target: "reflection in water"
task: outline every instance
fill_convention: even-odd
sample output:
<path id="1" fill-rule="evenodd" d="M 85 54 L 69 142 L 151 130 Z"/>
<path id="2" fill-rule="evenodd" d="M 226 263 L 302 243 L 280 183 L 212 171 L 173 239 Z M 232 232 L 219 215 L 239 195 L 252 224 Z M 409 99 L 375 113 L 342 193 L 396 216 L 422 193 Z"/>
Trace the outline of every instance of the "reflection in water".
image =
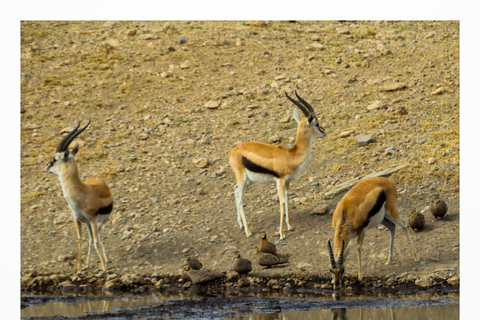
<path id="1" fill-rule="evenodd" d="M 339 319 L 392 320 L 413 319 L 426 320 L 430 319 L 449 320 L 459 319 L 459 311 L 458 294 L 447 295 L 455 299 L 451 304 L 428 306 L 415 304 L 410 302 L 415 300 L 440 298 L 430 294 L 421 294 L 408 296 L 396 295 L 384 295 L 364 297 L 360 296 L 334 297 L 318 294 L 294 294 L 288 297 L 289 299 L 316 302 L 323 301 L 328 303 L 326 309 L 315 309 L 303 311 L 285 311 L 275 312 L 263 311 L 264 313 L 250 309 L 252 311 L 238 310 L 234 306 L 229 310 L 223 308 L 222 312 L 229 312 L 229 318 L 237 311 L 239 316 L 230 319 L 248 320 L 286 319 L 291 320 L 302 319 Z M 200 297 L 187 294 L 164 296 L 160 294 L 130 297 L 121 297 L 108 300 L 108 296 L 98 297 L 93 301 L 78 301 L 73 303 L 61 302 L 48 303 L 42 306 L 32 306 L 21 310 L 21 317 L 37 317 L 41 316 L 48 317 L 58 316 L 69 317 L 87 315 L 87 314 L 117 311 L 121 309 L 133 309 L 145 306 L 160 305 L 166 301 L 195 299 Z M 409 303 L 386 307 L 385 304 L 375 304 L 379 307 L 366 307 L 362 306 L 352 307 L 344 304 L 354 301 L 378 301 L 386 299 L 390 301 L 404 301 Z M 252 305 L 267 305 L 272 296 L 259 295 Z M 139 312 L 138 320 L 143 316 Z M 241 314 L 251 314 L 246 316 Z"/>

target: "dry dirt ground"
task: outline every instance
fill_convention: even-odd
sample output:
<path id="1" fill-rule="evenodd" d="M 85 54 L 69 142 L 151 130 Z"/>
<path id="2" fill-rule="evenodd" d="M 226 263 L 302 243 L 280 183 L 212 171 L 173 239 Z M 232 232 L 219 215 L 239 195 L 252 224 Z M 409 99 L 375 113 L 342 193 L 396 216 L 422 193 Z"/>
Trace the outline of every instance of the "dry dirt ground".
<path id="1" fill-rule="evenodd" d="M 397 227 L 393 265 L 386 266 L 389 238 L 388 230 L 379 227 L 369 231 L 364 244 L 364 272 L 367 277 L 385 277 L 405 274 L 425 279 L 440 275 L 445 278 L 459 277 L 459 25 L 457 21 L 360 21 L 356 22 L 320 21 L 264 21 L 76 22 L 23 21 L 21 27 L 21 276 L 46 273 L 75 275 L 77 246 L 74 225 L 57 176 L 46 172 L 45 168 L 63 134 L 82 120 L 92 119 L 89 128 L 77 138 L 81 147 L 76 157 L 82 179 L 101 177 L 109 184 L 115 200 L 113 214 L 103 228 L 104 244 L 113 261 L 109 266 L 109 275 L 139 274 L 180 275 L 185 253 L 198 257 L 207 267 L 232 273 L 233 251 L 238 250 L 247 258 L 254 260 L 252 248 L 259 244 L 259 233 L 265 230 L 281 251 L 291 254 L 291 263 L 284 268 L 254 269 L 257 275 L 299 274 L 326 276 L 328 272 L 327 239 L 334 239 L 330 213 L 315 215 L 310 213 L 324 204 L 333 209 L 343 194 L 327 199 L 324 194 L 344 181 L 401 165 L 408 165 L 390 176 L 397 184 L 401 216 L 406 222 L 412 209 L 423 211 L 438 196 L 450 206 L 447 216 L 438 222 L 426 211 L 426 228 L 419 232 L 409 230 L 422 261 L 415 263 L 404 233 Z M 296 123 L 291 116 L 294 106 L 283 95 L 295 91 L 311 103 L 328 135 L 315 141 L 310 162 L 302 174 L 292 182 L 289 203 L 294 231 L 286 232 L 286 240 L 278 242 L 279 206 L 275 186 L 255 184 L 247 189 L 245 211 L 253 236 L 248 239 L 238 225 L 233 191 L 234 177 L 228 163 L 228 152 L 240 142 L 250 140 L 290 145 L 295 141 Z M 347 262 L 346 275 L 354 277 L 358 269 L 355 251 Z M 364 146 L 357 146 L 356 135 L 373 135 L 375 141 Z M 98 256 L 93 254 L 93 268 L 86 272 L 96 274 L 101 270 Z M 83 259 L 87 250 L 88 235 L 84 226 Z"/>

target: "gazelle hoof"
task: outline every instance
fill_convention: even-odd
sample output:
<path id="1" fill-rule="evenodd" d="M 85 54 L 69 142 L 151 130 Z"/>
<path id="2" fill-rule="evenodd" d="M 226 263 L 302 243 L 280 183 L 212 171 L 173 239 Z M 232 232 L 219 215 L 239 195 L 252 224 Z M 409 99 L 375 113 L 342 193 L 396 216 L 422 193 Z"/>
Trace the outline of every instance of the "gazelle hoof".
<path id="1" fill-rule="evenodd" d="M 289 228 L 288 226 L 288 231 L 293 231 L 296 229 L 294 227 L 290 226 Z"/>

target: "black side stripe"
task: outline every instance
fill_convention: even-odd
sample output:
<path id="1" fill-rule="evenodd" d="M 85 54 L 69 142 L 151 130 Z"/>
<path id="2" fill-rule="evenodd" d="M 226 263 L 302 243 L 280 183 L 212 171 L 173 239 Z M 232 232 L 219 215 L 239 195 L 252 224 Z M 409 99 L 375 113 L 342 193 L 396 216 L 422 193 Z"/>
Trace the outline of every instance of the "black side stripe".
<path id="1" fill-rule="evenodd" d="M 271 175 L 277 178 L 279 178 L 279 174 L 278 173 L 274 171 L 263 167 L 252 162 L 248 159 L 246 157 L 242 156 L 242 160 L 243 164 L 248 170 L 253 172 Z"/>
<path id="2" fill-rule="evenodd" d="M 369 223 L 372 216 L 379 212 L 383 205 L 386 201 L 386 195 L 384 190 L 382 190 L 377 198 L 375 205 L 372 208 L 369 212 L 367 216 L 367 218 L 362 225 L 362 229 L 366 227 Z"/>
<path id="3" fill-rule="evenodd" d="M 112 212 L 113 206 L 113 201 L 111 204 L 105 207 L 100 208 L 96 213 L 97 215 L 100 214 L 110 214 Z"/>

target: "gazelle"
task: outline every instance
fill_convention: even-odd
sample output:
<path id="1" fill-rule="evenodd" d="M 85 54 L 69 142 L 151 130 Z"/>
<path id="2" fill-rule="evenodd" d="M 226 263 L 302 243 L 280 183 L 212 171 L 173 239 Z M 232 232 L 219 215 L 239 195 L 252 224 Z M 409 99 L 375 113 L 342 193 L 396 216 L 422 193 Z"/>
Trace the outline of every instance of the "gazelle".
<path id="1" fill-rule="evenodd" d="M 306 117 L 302 119 L 298 109 L 294 108 L 293 116 L 298 124 L 296 140 L 292 147 L 277 145 L 271 145 L 259 142 L 243 142 L 231 150 L 229 157 L 230 164 L 235 174 L 237 183 L 234 187 L 237 213 L 237 218 L 240 228 L 244 228 L 247 238 L 251 236 L 243 210 L 243 197 L 247 186 L 253 182 L 276 182 L 280 204 L 280 239 L 285 239 L 283 228 L 284 215 L 288 230 L 294 230 L 289 218 L 288 203 L 288 192 L 290 181 L 297 177 L 304 169 L 309 162 L 314 138 L 325 137 L 327 133 L 320 125 L 312 107 L 295 92 L 298 101 L 292 98 L 285 92 L 286 97 L 298 107 Z"/>
<path id="2" fill-rule="evenodd" d="M 64 196 L 70 206 L 77 233 L 78 251 L 78 264 L 77 273 L 81 272 L 81 222 L 86 225 L 89 235 L 89 243 L 88 254 L 86 262 L 88 269 L 90 265 L 91 248 L 93 243 L 100 258 L 104 272 L 107 271 L 106 263 L 109 259 L 106 253 L 101 239 L 100 230 L 101 226 L 110 216 L 113 206 L 113 200 L 109 188 L 103 180 L 96 178 L 91 178 L 85 181 L 84 183 L 80 181 L 77 164 L 74 157 L 79 149 L 78 142 L 70 153 L 68 147 L 75 137 L 76 137 L 87 128 L 90 123 L 90 120 L 86 126 L 78 130 L 80 122 L 74 130 L 69 133 L 62 139 L 58 145 L 52 160 L 49 161 L 46 167 L 47 172 L 58 174 Z M 103 253 L 99 251 L 99 245 Z"/>
<path id="3" fill-rule="evenodd" d="M 404 223 L 400 218 L 397 205 L 397 194 L 396 187 L 393 181 L 389 179 L 381 177 L 372 177 L 364 180 L 358 183 L 346 193 L 338 204 L 333 214 L 332 223 L 335 229 L 333 250 L 329 239 L 327 244 L 330 260 L 330 271 L 332 274 L 332 282 L 335 290 L 340 290 L 344 271 L 344 266 L 350 250 L 351 241 L 356 237 L 357 239 L 358 263 L 358 280 L 363 280 L 361 261 L 361 252 L 365 236 L 367 230 L 382 223 L 390 232 L 390 248 L 388 258 L 386 264 L 390 264 L 392 260 L 394 243 L 395 229 L 396 223 L 402 228 L 406 235 L 409 243 L 413 252 L 414 260 L 418 261 L 417 253 L 409 233 Z"/>

